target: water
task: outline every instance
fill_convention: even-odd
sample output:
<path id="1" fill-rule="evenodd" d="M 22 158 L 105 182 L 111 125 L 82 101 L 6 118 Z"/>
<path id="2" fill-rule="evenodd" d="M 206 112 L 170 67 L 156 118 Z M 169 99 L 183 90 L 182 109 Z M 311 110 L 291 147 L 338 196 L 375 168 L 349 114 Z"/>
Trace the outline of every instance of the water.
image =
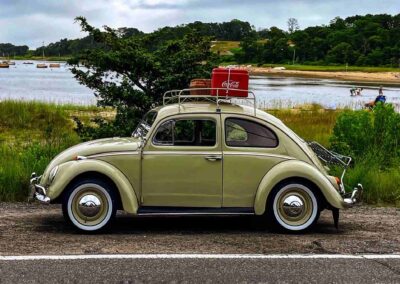
<path id="1" fill-rule="evenodd" d="M 253 76 L 250 82 L 251 88 L 256 95 L 259 108 L 290 108 L 298 105 L 316 103 L 328 108 L 334 109 L 348 107 L 354 109 L 359 109 L 363 107 L 365 103 L 369 102 L 374 100 L 378 94 L 379 84 L 375 84 L 356 82 L 348 82 L 329 79 L 302 78 L 294 77 L 275 77 Z M 391 86 L 383 86 L 384 94 L 387 98 L 387 102 L 393 103 L 400 110 L 400 85 L 395 87 Z M 362 95 L 354 97 L 350 96 L 350 89 L 355 86 L 363 88 Z"/>
<path id="2" fill-rule="evenodd" d="M 79 84 L 73 76 L 65 62 L 61 62 L 61 68 L 52 68 L 42 69 L 36 68 L 36 64 L 41 62 L 34 62 L 34 64 L 28 65 L 23 64 L 24 61 L 15 61 L 16 65 L 9 68 L 0 68 L 0 100 L 10 99 L 19 100 L 34 100 L 59 104 L 96 105 L 96 99 L 92 90 L 84 86 Z M 50 62 L 44 62 L 48 64 Z"/>
<path id="3" fill-rule="evenodd" d="M 349 107 L 355 109 L 361 108 L 367 102 L 374 100 L 378 92 L 378 84 L 355 83 L 326 79 L 279 77 L 253 76 L 250 81 L 250 87 L 257 96 L 257 105 L 261 108 L 284 108 L 311 103 L 317 103 L 322 105 L 326 108 L 336 108 Z M 34 100 L 62 104 L 92 105 L 96 104 L 96 99 L 92 90 L 78 83 L 65 63 L 61 63 L 61 68 L 38 69 L 35 62 L 31 65 L 26 65 L 21 61 L 15 61 L 16 65 L 6 69 L 0 68 L 0 100 L 10 99 L 19 100 Z M 400 110 L 400 86 L 393 87 L 385 86 L 384 91 L 388 101 L 394 103 Z M 351 97 L 349 91 L 352 86 L 362 86 L 364 89 L 361 97 Z"/>

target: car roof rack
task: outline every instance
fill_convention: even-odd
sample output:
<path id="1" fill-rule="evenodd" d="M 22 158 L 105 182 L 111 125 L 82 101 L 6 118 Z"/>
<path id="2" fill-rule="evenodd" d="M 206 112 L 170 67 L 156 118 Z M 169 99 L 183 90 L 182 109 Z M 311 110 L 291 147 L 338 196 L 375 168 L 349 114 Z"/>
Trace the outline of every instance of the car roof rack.
<path id="1" fill-rule="evenodd" d="M 188 89 L 175 90 L 171 90 L 164 93 L 163 98 L 163 106 L 174 103 L 179 103 L 179 112 L 182 103 L 192 101 L 206 101 L 216 103 L 218 109 L 221 102 L 227 102 L 232 103 L 232 100 L 242 100 L 249 101 L 253 103 L 254 112 L 254 116 L 256 116 L 257 105 L 256 100 L 256 96 L 251 90 L 234 89 L 235 92 L 243 92 L 247 93 L 247 96 L 241 97 L 228 96 L 228 89 L 224 88 L 186 88 Z M 209 94 L 190 94 L 193 93 L 199 93 L 204 92 Z M 211 95 L 211 91 L 214 91 L 215 95 Z"/>

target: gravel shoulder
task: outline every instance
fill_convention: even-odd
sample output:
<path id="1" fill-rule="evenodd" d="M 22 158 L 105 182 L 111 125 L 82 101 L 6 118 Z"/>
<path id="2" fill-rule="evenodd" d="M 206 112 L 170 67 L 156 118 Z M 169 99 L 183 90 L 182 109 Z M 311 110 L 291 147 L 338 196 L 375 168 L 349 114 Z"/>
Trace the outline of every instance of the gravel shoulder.
<path id="1" fill-rule="evenodd" d="M 108 232 L 96 234 L 82 234 L 66 224 L 62 216 L 60 206 L 54 205 L 49 206 L 21 203 L 0 203 L 0 255 L 61 254 L 100 254 L 123 253 L 245 253 L 278 254 L 301 253 L 336 253 L 347 254 L 370 253 L 400 253 L 400 208 L 378 208 L 366 206 L 357 207 L 341 212 L 340 226 L 338 232 L 334 227 L 330 211 L 323 211 L 316 227 L 306 234 L 277 234 L 260 225 L 261 218 L 249 217 L 136 217 L 120 212 L 113 226 Z"/>

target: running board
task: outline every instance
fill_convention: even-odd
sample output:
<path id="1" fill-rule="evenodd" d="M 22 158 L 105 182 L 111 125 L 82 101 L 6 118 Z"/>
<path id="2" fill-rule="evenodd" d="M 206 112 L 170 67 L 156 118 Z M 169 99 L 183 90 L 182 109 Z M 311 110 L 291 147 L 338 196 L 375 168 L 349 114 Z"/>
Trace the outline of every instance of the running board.
<path id="1" fill-rule="evenodd" d="M 190 216 L 213 215 L 254 215 L 254 208 L 228 207 L 230 208 L 212 208 L 208 207 L 204 208 L 204 207 L 199 208 L 189 207 L 167 207 L 149 206 L 145 206 L 138 209 L 137 215 L 142 216 L 172 216 L 170 215 L 177 216 L 183 216 L 181 215 Z"/>

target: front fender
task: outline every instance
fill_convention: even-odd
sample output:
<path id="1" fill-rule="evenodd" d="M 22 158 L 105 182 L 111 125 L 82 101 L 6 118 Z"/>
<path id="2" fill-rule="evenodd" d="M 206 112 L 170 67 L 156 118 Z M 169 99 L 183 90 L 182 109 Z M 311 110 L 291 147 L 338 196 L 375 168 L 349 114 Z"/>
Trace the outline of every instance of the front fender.
<path id="1" fill-rule="evenodd" d="M 58 197 L 59 197 L 69 183 L 76 177 L 81 174 L 88 172 L 96 172 L 104 175 L 111 179 L 115 184 L 119 192 L 121 199 L 123 208 L 125 212 L 136 214 L 138 207 L 138 201 L 134 189 L 122 172 L 112 165 L 103 161 L 97 160 L 85 159 L 87 160 L 71 161 L 59 165 L 58 173 L 53 182 L 48 189 L 47 195 L 53 200 Z"/>
<path id="2" fill-rule="evenodd" d="M 297 160 L 288 160 L 280 163 L 273 167 L 263 178 L 258 188 L 255 199 L 254 210 L 257 215 L 261 215 L 265 212 L 266 202 L 269 195 L 273 188 L 281 181 L 290 178 L 304 178 L 315 184 L 319 189 L 329 204 L 334 207 L 339 209 L 343 209 L 343 199 L 325 175 L 320 172 L 317 168 L 305 162 Z"/>

